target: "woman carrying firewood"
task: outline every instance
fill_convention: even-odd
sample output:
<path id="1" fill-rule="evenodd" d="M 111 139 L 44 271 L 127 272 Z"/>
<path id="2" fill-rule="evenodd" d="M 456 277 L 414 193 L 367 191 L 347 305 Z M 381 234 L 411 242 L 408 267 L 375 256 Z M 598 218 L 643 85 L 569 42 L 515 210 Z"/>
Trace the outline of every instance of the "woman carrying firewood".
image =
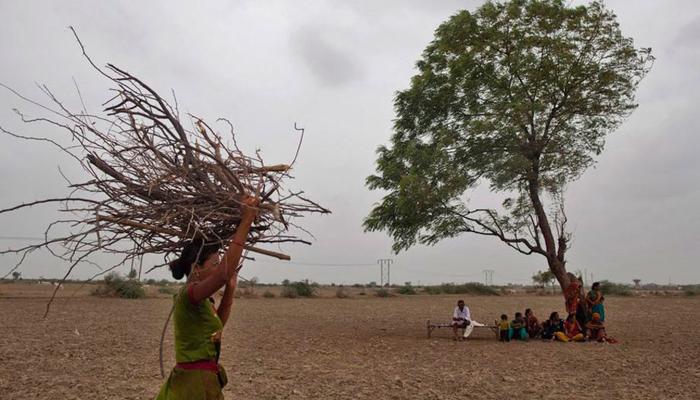
<path id="1" fill-rule="evenodd" d="M 243 202 L 241 220 L 229 244 L 227 251 L 221 260 L 218 255 L 220 243 L 207 243 L 202 239 L 194 239 L 185 246 L 180 257 L 169 265 L 174 278 L 179 279 L 187 275 L 187 284 L 175 297 L 173 310 L 176 364 L 155 400 L 202 400 L 223 399 L 222 389 L 226 382 L 225 372 L 218 362 L 218 352 L 222 329 L 229 315 L 237 278 L 237 273 L 243 250 L 250 228 L 257 214 L 256 208 L 258 201 L 250 197 Z M 225 292 L 217 310 L 208 299 L 225 285 Z"/>

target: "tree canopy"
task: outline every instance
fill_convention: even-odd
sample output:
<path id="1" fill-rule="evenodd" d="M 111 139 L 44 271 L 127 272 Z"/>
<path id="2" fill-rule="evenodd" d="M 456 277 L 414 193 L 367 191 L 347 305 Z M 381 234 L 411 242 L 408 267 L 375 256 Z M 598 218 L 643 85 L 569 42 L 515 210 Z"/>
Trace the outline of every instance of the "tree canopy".
<path id="1" fill-rule="evenodd" d="M 613 13 L 597 1 L 584 6 L 568 7 L 560 0 L 515 0 L 507 2 L 488 2 L 473 12 L 461 11 L 440 25 L 416 65 L 418 72 L 411 80 L 410 87 L 397 93 L 395 100 L 396 117 L 391 145 L 378 147 L 377 173 L 367 178 L 368 188 L 387 192 L 364 221 L 365 230 L 385 230 L 394 238 L 393 250 L 398 252 L 419 243 L 431 245 L 443 239 L 466 233 L 493 236 L 523 254 L 542 254 L 563 286 L 566 281 L 564 256 L 570 236 L 565 229 L 563 189 L 591 166 L 604 147 L 606 135 L 615 130 L 636 107 L 635 94 L 638 85 L 653 63 L 651 49 L 635 47 L 632 39 L 623 35 Z M 504 194 L 505 200 L 501 206 L 472 208 L 467 200 L 469 190 L 486 183 L 491 191 Z"/>

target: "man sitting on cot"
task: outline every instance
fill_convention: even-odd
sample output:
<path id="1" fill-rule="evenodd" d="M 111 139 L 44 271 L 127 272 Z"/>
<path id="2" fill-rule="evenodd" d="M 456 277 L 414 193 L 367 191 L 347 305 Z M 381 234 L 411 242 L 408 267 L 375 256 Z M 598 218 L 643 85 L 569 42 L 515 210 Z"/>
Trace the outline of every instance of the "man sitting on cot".
<path id="1" fill-rule="evenodd" d="M 451 324 L 453 329 L 454 336 L 454 340 L 461 340 L 464 338 L 458 335 L 458 329 L 464 329 L 466 334 L 467 327 L 471 324 L 471 320 L 470 311 L 463 300 L 459 300 L 457 303 L 457 307 L 454 309 L 453 316 Z"/>

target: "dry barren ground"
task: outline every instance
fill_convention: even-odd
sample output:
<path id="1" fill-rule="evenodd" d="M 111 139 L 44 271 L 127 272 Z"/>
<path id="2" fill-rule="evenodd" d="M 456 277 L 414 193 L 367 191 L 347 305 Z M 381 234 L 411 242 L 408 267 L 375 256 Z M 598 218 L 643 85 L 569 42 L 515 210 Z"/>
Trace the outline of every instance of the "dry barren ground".
<path id="1" fill-rule="evenodd" d="M 500 343 L 485 333 L 465 342 L 452 342 L 449 331 L 438 331 L 431 340 L 426 339 L 425 319 L 446 320 L 457 297 L 421 295 L 389 298 L 355 296 L 349 299 L 236 299 L 232 323 L 226 329 L 222 361 L 229 372 L 230 385 L 225 389 L 227 399 L 403 399 L 528 398 L 557 399 L 586 398 L 632 399 L 697 399 L 700 395 L 700 337 L 697 323 L 700 298 L 607 298 L 609 333 L 621 341 L 619 345 L 546 343 L 538 341 L 526 343 Z M 58 298 L 47 320 L 41 320 L 49 288 L 19 288 L 23 285 L 0 285 L 0 399 L 149 399 L 155 396 L 161 383 L 158 359 L 159 335 L 172 302 L 167 297 L 138 300 L 102 299 L 83 295 Z M 510 314 L 531 306 L 540 318 L 562 307 L 560 297 L 464 297 L 478 321 L 492 321 L 503 312 Z M 172 334 L 169 330 L 165 346 L 167 367 L 173 365 Z"/>

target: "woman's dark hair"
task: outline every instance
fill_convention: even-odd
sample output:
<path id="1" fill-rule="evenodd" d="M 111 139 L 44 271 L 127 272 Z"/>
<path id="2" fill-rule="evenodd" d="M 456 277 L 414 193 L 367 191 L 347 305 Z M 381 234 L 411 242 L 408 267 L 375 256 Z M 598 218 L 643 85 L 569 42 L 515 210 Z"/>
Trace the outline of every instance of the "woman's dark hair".
<path id="1" fill-rule="evenodd" d="M 552 312 L 550 315 L 550 320 L 559 319 L 559 317 L 558 312 Z"/>
<path id="2" fill-rule="evenodd" d="M 522 317 L 522 313 L 518 312 L 515 313 L 515 318 Z"/>
<path id="3" fill-rule="evenodd" d="M 508 318 L 506 314 L 502 314 L 501 317 L 502 320 L 507 320 Z"/>
<path id="4" fill-rule="evenodd" d="M 525 314 L 526 316 L 532 313 L 531 309 L 529 308 L 528 307 L 525 311 Z"/>
<path id="5" fill-rule="evenodd" d="M 180 256 L 175 260 L 170 262 L 169 265 L 173 278 L 177 280 L 181 279 L 185 276 L 189 275 L 193 264 L 202 264 L 208 259 L 210 255 L 218 251 L 221 246 L 220 241 L 208 243 L 201 238 L 197 238 L 187 242 L 183 248 Z"/>
<path id="6" fill-rule="evenodd" d="M 592 289 L 595 289 L 599 287 L 600 286 L 600 282 L 594 282 L 592 285 Z"/>

